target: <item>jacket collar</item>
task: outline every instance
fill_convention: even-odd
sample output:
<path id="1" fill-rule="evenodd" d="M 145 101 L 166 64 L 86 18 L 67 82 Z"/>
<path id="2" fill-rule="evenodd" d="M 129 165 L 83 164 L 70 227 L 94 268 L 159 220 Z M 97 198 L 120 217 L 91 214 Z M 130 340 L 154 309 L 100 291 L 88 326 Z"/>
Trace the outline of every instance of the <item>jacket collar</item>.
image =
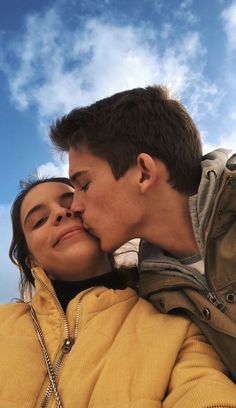
<path id="1" fill-rule="evenodd" d="M 202 175 L 197 194 L 190 197 L 189 200 L 189 205 L 192 222 L 195 238 L 199 247 L 200 253 L 203 259 L 205 257 L 206 235 L 207 224 L 213 207 L 216 195 L 217 195 L 222 174 L 224 170 L 229 156 L 230 150 L 224 149 L 217 149 L 203 156 L 202 165 Z"/>
<path id="2" fill-rule="evenodd" d="M 116 303 L 127 300 L 131 297 L 136 298 L 136 293 L 133 289 L 129 288 L 121 290 L 108 289 L 107 287 L 99 286 L 82 291 L 71 301 L 69 306 L 73 309 L 83 298 L 83 303 L 87 304 L 86 309 L 93 313 L 99 312 L 110 307 Z M 59 311 L 59 303 L 53 286 L 50 280 L 47 276 L 44 270 L 40 267 L 34 267 L 32 271 L 35 278 L 35 293 L 32 299 L 32 304 L 36 312 L 42 314 L 54 313 Z"/>

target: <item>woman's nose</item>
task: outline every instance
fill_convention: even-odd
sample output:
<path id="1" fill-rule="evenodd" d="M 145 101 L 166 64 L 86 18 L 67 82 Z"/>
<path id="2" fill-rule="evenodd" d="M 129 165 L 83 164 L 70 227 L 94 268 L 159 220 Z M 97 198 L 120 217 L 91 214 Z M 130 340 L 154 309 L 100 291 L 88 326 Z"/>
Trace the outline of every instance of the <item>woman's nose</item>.
<path id="1" fill-rule="evenodd" d="M 73 212 L 69 209 L 65 208 L 67 209 L 62 209 L 56 216 L 56 222 L 59 222 L 57 223 L 61 222 L 62 219 L 67 217 L 68 218 L 69 218 L 73 216 Z"/>

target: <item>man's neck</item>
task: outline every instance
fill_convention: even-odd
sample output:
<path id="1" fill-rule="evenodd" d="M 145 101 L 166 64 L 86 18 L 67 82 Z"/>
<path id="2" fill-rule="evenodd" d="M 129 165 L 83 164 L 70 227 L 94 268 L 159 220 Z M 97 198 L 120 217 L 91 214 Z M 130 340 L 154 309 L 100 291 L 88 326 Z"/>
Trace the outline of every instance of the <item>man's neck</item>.
<path id="1" fill-rule="evenodd" d="M 188 197 L 174 191 L 173 196 L 168 202 L 162 203 L 157 203 L 157 211 L 155 211 L 155 207 L 153 206 L 146 219 L 145 225 L 143 229 L 142 238 L 158 246 L 178 258 L 184 258 L 190 256 L 199 252 L 199 249 L 195 239 L 191 219 L 189 208 L 189 201 Z"/>

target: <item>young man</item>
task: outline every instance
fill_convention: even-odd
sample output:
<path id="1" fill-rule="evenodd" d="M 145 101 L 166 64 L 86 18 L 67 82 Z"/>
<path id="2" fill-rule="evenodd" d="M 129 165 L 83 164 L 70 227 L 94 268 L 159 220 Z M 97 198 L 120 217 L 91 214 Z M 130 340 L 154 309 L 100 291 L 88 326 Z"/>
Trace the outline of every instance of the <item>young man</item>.
<path id="1" fill-rule="evenodd" d="M 97 102 L 88 107 L 76 109 L 56 122 L 51 129 L 51 139 L 58 148 L 69 152 L 70 176 L 75 188 L 75 194 L 72 209 L 79 212 L 87 229 L 100 239 L 101 247 L 104 251 L 111 252 L 132 238 L 142 237 L 139 255 L 140 263 L 140 293 L 165 313 L 187 313 L 199 326 L 220 355 L 235 380 L 236 378 L 236 160 L 234 155 L 229 160 L 227 150 L 216 150 L 203 158 L 199 131 L 181 103 L 171 98 L 166 89 L 161 87 L 149 87 L 122 92 Z"/>

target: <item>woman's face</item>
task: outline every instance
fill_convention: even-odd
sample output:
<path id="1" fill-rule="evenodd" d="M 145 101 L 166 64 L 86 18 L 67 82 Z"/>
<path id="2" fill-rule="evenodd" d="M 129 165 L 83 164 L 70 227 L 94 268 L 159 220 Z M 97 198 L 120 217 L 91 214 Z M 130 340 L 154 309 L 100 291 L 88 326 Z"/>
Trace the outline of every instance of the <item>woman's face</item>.
<path id="1" fill-rule="evenodd" d="M 110 268 L 107 257 L 100 249 L 98 241 L 84 230 L 80 219 L 73 214 L 70 210 L 74 189 L 68 185 L 60 182 L 46 182 L 33 187 L 24 198 L 21 208 L 21 224 L 30 254 L 28 262 L 33 266 L 41 266 L 51 279 L 66 280 L 70 281 L 86 279 L 107 272 Z"/>

